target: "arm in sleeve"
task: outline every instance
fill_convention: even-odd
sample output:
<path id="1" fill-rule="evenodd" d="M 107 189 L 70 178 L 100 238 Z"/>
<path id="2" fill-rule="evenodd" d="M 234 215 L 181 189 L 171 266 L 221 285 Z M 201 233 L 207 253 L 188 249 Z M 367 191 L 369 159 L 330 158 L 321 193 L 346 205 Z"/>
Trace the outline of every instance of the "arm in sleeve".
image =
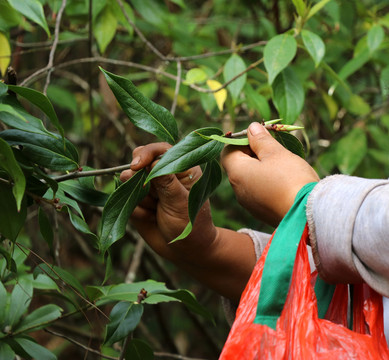
<path id="1" fill-rule="evenodd" d="M 333 283 L 355 283 L 364 281 L 382 295 L 389 297 L 389 180 L 380 180 L 366 179 L 342 175 L 335 175 L 326 178 L 318 183 L 309 196 L 307 207 L 307 214 L 311 245 L 315 264 L 323 280 Z"/>

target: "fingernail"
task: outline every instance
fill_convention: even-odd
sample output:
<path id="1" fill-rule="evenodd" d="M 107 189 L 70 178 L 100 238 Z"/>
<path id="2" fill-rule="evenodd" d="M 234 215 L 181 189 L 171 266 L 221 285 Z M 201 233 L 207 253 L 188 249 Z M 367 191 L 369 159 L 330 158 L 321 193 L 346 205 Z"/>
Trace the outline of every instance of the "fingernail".
<path id="1" fill-rule="evenodd" d="M 140 162 L 140 157 L 138 156 L 139 157 L 135 157 L 130 164 L 130 167 L 135 166 Z"/>
<path id="2" fill-rule="evenodd" d="M 257 122 L 250 123 L 249 130 L 252 136 L 256 136 L 264 132 L 265 130 L 265 129 L 262 125 Z"/>

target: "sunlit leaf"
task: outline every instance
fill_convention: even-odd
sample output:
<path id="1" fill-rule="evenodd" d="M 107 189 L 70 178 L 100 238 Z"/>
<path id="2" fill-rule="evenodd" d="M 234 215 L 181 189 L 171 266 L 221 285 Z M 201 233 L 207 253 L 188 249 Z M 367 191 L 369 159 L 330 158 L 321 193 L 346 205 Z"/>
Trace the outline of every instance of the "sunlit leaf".
<path id="1" fill-rule="evenodd" d="M 25 16 L 32 21 L 36 23 L 44 29 L 48 36 L 50 36 L 50 32 L 48 27 L 44 13 L 42 4 L 37 0 L 19 1 L 21 0 L 8 0 L 9 4 L 16 10 Z"/>
<path id="2" fill-rule="evenodd" d="M 199 68 L 193 68 L 188 71 L 186 75 L 185 82 L 183 82 L 187 85 L 189 85 L 197 83 L 202 83 L 206 81 L 207 79 L 207 75 L 204 70 L 203 70 Z"/>
<path id="3" fill-rule="evenodd" d="M 214 93 L 213 94 L 214 97 L 216 101 L 219 111 L 222 111 L 224 106 L 224 104 L 227 98 L 227 90 L 224 88 Z M 214 91 L 215 90 L 219 89 L 222 85 L 221 83 L 215 80 L 207 80 L 207 84 L 210 89 Z"/>
<path id="4" fill-rule="evenodd" d="M 35 90 L 30 88 L 13 85 L 8 85 L 9 89 L 26 99 L 36 106 L 46 114 L 52 123 L 58 130 L 62 138 L 64 137 L 64 131 L 59 121 L 53 106 L 47 96 Z"/>
<path id="5" fill-rule="evenodd" d="M 237 76 L 245 70 L 246 70 L 246 66 L 244 61 L 240 56 L 236 54 L 232 54 L 225 64 L 223 72 L 224 76 L 224 81 L 227 82 Z M 231 83 L 227 87 L 230 92 L 232 98 L 236 101 L 238 98 L 246 82 L 247 78 L 247 74 L 245 73 Z"/>
<path id="6" fill-rule="evenodd" d="M 197 165 L 200 165 L 217 157 L 223 148 L 223 144 L 215 140 L 211 140 L 205 137 L 217 134 L 222 135 L 222 130 L 215 128 L 204 128 L 193 131 L 176 145 L 168 150 L 154 167 L 148 176 L 146 182 L 158 176 L 182 172 Z"/>
<path id="7" fill-rule="evenodd" d="M 107 331 L 105 341 L 105 345 L 110 345 L 123 339 L 128 336 L 130 332 L 134 330 L 138 324 L 142 316 L 143 312 L 143 305 L 137 303 L 131 302 L 120 302 L 114 306 L 110 314 L 110 322 L 107 326 Z"/>
<path id="8" fill-rule="evenodd" d="M 307 18 L 307 20 L 313 16 L 319 11 L 328 3 L 332 0 L 321 0 L 312 7 L 309 12 Z"/>
<path id="9" fill-rule="evenodd" d="M 354 172 L 365 156 L 367 152 L 367 140 L 366 135 L 363 129 L 359 128 L 354 128 L 345 135 L 345 136 L 340 139 L 336 146 L 336 158 L 338 167 L 340 171 L 344 174 L 350 175 Z"/>
<path id="10" fill-rule="evenodd" d="M 249 145 L 249 141 L 247 137 L 241 138 L 231 138 L 223 136 L 217 135 L 213 135 L 209 136 L 210 139 L 218 141 L 222 143 L 227 144 L 242 146 Z"/>
<path id="11" fill-rule="evenodd" d="M 6 141 L 0 138 L 0 167 L 8 173 L 12 180 L 12 190 L 15 198 L 18 212 L 20 211 L 22 199 L 23 199 L 26 185 L 25 177 L 15 157 L 11 148 Z"/>
<path id="12" fill-rule="evenodd" d="M 101 53 L 103 54 L 115 35 L 118 21 L 117 22 L 117 18 L 111 10 L 110 6 L 105 6 L 104 10 L 100 12 L 95 21 L 93 28 L 93 32 L 95 37 Z"/>
<path id="13" fill-rule="evenodd" d="M 171 243 L 181 239 L 183 239 L 189 235 L 191 231 L 197 215 L 200 209 L 205 202 L 210 196 L 220 183 L 222 178 L 222 175 L 219 163 L 215 160 L 211 160 L 210 162 L 207 162 L 204 168 L 203 173 L 199 180 L 197 180 L 190 190 L 189 196 L 188 205 L 189 222 L 183 233 L 174 239 Z"/>
<path id="14" fill-rule="evenodd" d="M 291 68 L 286 68 L 276 79 L 273 85 L 273 102 L 279 113 L 280 117 L 284 120 L 285 124 L 293 124 L 294 122 L 301 112 L 303 108 L 305 96 L 303 87 L 300 81 Z"/>
<path id="15" fill-rule="evenodd" d="M 11 56 L 11 50 L 10 45 L 7 38 L 4 33 L 0 32 L 0 75 L 5 76 L 8 67 L 10 62 Z"/>
<path id="16" fill-rule="evenodd" d="M 375 50 L 379 48 L 385 37 L 385 33 L 383 28 L 379 25 L 375 25 L 370 28 L 370 29 L 367 34 L 367 43 L 370 53 L 374 52 Z"/>
<path id="17" fill-rule="evenodd" d="M 301 34 L 302 36 L 303 42 L 308 52 L 314 61 L 316 67 L 319 65 L 325 54 L 325 45 L 321 37 L 314 33 L 307 30 L 302 30 Z"/>
<path id="18" fill-rule="evenodd" d="M 99 243 L 100 248 L 103 253 L 115 242 L 124 236 L 126 227 L 130 216 L 138 204 L 148 192 L 148 187 L 144 187 L 144 183 L 146 178 L 146 174 L 144 170 L 141 170 L 115 190 L 109 197 L 103 210 Z"/>
<path id="19" fill-rule="evenodd" d="M 292 0 L 293 3 L 296 9 L 298 15 L 302 16 L 302 18 L 305 14 L 306 8 L 306 6 L 303 0 Z"/>
<path id="20" fill-rule="evenodd" d="M 268 73 L 268 81 L 271 85 L 275 79 L 280 72 L 287 67 L 288 64 L 292 61 L 295 56 L 297 49 L 297 44 L 295 39 L 292 35 L 284 34 L 282 35 L 278 35 L 272 38 L 266 45 L 264 49 L 264 63 L 266 70 Z"/>
<path id="21" fill-rule="evenodd" d="M 147 98 L 135 87 L 131 81 L 127 79 L 108 72 L 100 68 L 106 79 L 117 100 L 128 117 L 136 126 L 158 137 L 158 138 L 171 144 L 175 143 L 178 137 L 177 123 L 172 115 L 168 110 L 161 106 L 156 104 Z"/>

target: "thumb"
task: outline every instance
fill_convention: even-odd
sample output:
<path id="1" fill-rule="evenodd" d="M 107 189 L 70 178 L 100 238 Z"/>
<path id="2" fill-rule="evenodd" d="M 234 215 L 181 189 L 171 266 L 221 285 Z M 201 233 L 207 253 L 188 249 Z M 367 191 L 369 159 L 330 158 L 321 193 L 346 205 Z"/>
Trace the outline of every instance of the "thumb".
<path id="1" fill-rule="evenodd" d="M 250 123 L 247 133 L 251 150 L 254 152 L 258 159 L 260 159 L 279 151 L 282 151 L 283 149 L 282 145 L 276 140 L 275 140 L 264 126 L 257 122 Z"/>
<path id="2" fill-rule="evenodd" d="M 173 173 L 169 175 L 165 175 L 157 177 L 152 180 L 153 185 L 157 193 L 159 200 L 163 203 L 170 204 L 182 201 L 187 201 L 187 192 L 185 188 Z"/>

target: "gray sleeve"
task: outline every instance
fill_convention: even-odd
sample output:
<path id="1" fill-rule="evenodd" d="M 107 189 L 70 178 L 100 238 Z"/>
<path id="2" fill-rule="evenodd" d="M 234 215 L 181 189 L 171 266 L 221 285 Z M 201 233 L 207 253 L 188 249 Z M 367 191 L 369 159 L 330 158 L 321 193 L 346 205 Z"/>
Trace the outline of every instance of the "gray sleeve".
<path id="1" fill-rule="evenodd" d="M 389 181 L 368 179 L 342 175 L 335 175 L 326 178 L 318 183 L 309 196 L 307 207 L 307 215 L 314 261 L 320 275 L 325 281 L 333 283 L 355 283 L 364 281 L 381 294 L 388 297 L 389 293 Z"/>

